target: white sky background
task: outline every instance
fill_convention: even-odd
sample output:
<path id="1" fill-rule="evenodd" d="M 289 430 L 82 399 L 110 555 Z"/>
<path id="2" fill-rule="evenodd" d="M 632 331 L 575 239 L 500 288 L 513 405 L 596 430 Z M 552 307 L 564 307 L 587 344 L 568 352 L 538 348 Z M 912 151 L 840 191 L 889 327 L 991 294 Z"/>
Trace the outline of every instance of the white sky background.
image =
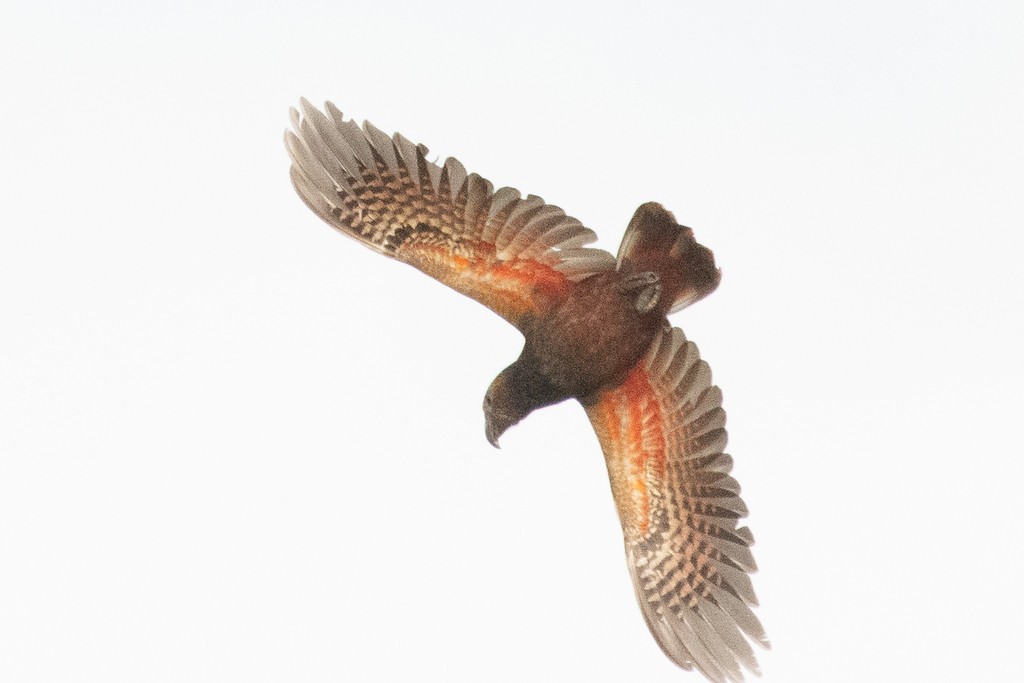
<path id="1" fill-rule="evenodd" d="M 350 3 L 317 4 L 181 2 L 144 10 L 132 3 L 6 3 L 0 14 L 3 113 L 0 144 L 0 681 L 694 681 L 661 655 L 635 606 L 602 457 L 584 413 L 574 402 L 540 411 L 506 434 L 501 452 L 486 444 L 480 405 L 488 383 L 520 351 L 519 333 L 483 307 L 332 232 L 303 206 L 290 187 L 282 138 L 288 110 L 302 94 L 452 156 L 496 183 L 542 195 L 595 229 L 612 252 L 637 204 L 660 200 L 714 252 L 725 276 L 718 293 L 672 319 L 700 346 L 726 396 L 731 441 L 762 568 L 754 580 L 774 650 L 761 654 L 765 682 L 1019 680 L 1024 564 L 1020 507 L 1024 278 L 1020 277 L 1024 137 L 1024 4 L 911 2 L 605 3 Z"/>

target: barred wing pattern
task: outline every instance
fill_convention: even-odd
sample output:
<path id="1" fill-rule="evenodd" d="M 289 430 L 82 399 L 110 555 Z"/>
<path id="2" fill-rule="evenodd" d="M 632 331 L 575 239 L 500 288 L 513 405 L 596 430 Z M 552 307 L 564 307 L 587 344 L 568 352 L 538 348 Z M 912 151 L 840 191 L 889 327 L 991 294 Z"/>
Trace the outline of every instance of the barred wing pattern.
<path id="1" fill-rule="evenodd" d="M 727 440 L 721 390 L 711 384 L 710 369 L 678 328 L 665 330 L 620 387 L 602 392 L 586 409 L 604 451 L 614 496 L 624 531 L 627 560 L 641 609 L 652 633 L 666 655 L 686 670 L 696 666 L 711 682 L 743 681 L 740 664 L 758 674 L 758 666 L 747 638 L 769 647 L 763 628 L 749 607 L 757 605 L 749 574 L 757 569 L 749 548 L 754 539 L 747 527 L 737 528 L 737 520 L 747 514 L 738 483 L 729 475 L 733 460 L 722 452 Z"/>
<path id="2" fill-rule="evenodd" d="M 495 190 L 490 182 L 476 174 L 469 174 L 455 158 L 448 158 L 441 167 L 426 159 L 427 147 L 413 144 L 399 134 L 389 137 L 366 121 L 361 128 L 328 102 L 325 114 L 303 99 L 300 112 L 291 109 L 292 130 L 284 136 L 292 160 L 291 177 L 296 189 L 309 208 L 342 233 L 387 256 L 406 262 L 454 289 L 481 302 L 515 325 L 550 298 L 560 296 L 572 283 L 600 271 L 615 269 L 614 256 L 603 250 L 583 247 L 596 239 L 595 233 L 534 194 L 523 198 L 518 191 L 508 187 Z"/>

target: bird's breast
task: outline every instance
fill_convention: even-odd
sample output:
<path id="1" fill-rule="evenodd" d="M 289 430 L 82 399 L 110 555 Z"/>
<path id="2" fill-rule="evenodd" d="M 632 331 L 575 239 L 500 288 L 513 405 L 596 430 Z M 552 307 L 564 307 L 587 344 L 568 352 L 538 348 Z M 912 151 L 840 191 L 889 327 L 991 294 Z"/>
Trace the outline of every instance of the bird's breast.
<path id="1" fill-rule="evenodd" d="M 578 283 L 566 298 L 545 315 L 538 317 L 526 332 L 526 351 L 535 357 L 539 369 L 557 388 L 570 396 L 583 398 L 604 387 L 617 385 L 649 348 L 655 334 L 662 325 L 665 317 L 653 313 L 641 314 L 618 286 L 619 273 L 605 273 Z"/>

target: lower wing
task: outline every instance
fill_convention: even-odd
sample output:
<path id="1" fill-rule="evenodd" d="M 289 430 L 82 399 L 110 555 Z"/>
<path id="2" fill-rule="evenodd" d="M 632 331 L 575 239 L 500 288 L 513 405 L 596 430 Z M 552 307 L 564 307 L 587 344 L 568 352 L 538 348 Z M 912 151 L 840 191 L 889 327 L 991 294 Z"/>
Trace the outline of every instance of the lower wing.
<path id="1" fill-rule="evenodd" d="M 738 483 L 729 475 L 733 460 L 722 452 L 727 440 L 721 391 L 711 384 L 711 371 L 679 329 L 666 329 L 620 387 L 602 392 L 586 410 L 603 449 L 625 537 L 626 554 L 638 601 L 650 630 L 667 656 L 686 670 L 696 666 L 711 682 L 742 681 L 741 664 L 755 673 L 760 672 L 748 639 L 768 648 L 765 632 L 750 607 L 757 604 L 749 574 L 757 569 L 749 549 L 754 540 L 748 528 L 737 528 L 737 521 L 747 514 Z"/>

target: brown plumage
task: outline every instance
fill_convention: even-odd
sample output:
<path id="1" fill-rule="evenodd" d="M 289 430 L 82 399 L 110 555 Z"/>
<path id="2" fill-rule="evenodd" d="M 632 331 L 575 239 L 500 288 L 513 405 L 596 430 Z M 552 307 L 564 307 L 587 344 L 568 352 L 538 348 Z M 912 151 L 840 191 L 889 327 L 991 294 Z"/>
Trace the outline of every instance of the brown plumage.
<path id="1" fill-rule="evenodd" d="M 726 441 L 721 396 L 694 344 L 669 325 L 666 316 L 706 296 L 718 286 L 719 276 L 712 253 L 658 203 L 640 205 L 628 226 L 617 257 L 586 246 L 596 235 L 553 205 L 508 188 L 497 189 L 450 157 L 441 167 L 426 160 L 427 149 L 396 134 L 390 138 L 367 122 L 361 128 L 328 103 L 324 114 L 303 100 L 301 113 L 292 109 L 292 130 L 285 134 L 294 186 L 307 205 L 331 226 L 378 252 L 407 263 L 491 308 L 524 333 L 522 355 L 491 382 L 484 403 L 486 437 L 495 447 L 501 434 L 536 409 L 575 397 L 583 406 L 601 442 L 623 530 L 628 564 L 644 619 L 665 654 L 684 669 L 698 668 L 710 681 L 742 681 L 741 666 L 759 671 L 748 639 L 767 647 L 764 630 L 750 608 L 757 604 L 748 574 L 756 569 L 750 550 L 754 537 L 736 521 L 747 514 L 736 481 L 729 475 L 733 459 L 723 453 Z"/>

